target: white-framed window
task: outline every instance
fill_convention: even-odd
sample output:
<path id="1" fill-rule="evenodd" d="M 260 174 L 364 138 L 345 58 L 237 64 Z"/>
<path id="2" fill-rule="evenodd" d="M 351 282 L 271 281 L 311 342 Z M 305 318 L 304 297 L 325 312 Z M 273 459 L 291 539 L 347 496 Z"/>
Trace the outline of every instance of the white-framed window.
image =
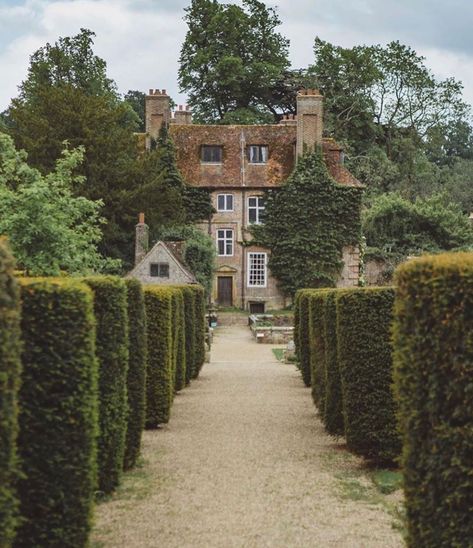
<path id="1" fill-rule="evenodd" d="M 256 164 L 263 164 L 267 163 L 268 159 L 268 145 L 250 145 L 248 148 L 248 157 L 249 163 Z"/>
<path id="2" fill-rule="evenodd" d="M 263 215 L 265 206 L 264 205 L 264 198 L 261 196 L 250 196 L 248 199 L 248 224 L 261 224 L 263 221 Z"/>
<path id="3" fill-rule="evenodd" d="M 223 147 L 219 145 L 201 145 L 201 163 L 209 163 L 218 164 L 222 163 L 223 151 Z"/>
<path id="4" fill-rule="evenodd" d="M 233 229 L 217 229 L 217 251 L 219 256 L 233 256 Z"/>
<path id="5" fill-rule="evenodd" d="M 248 276 L 247 283 L 248 287 L 266 287 L 267 283 L 267 254 L 260 252 L 248 252 Z"/>
<path id="6" fill-rule="evenodd" d="M 217 210 L 220 211 L 233 211 L 234 209 L 234 198 L 233 194 L 221 194 L 217 195 Z"/>

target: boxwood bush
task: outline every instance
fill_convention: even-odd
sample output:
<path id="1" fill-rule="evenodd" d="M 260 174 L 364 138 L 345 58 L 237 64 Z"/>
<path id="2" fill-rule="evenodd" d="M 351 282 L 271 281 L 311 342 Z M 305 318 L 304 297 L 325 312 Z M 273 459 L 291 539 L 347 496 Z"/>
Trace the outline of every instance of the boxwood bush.
<path id="1" fill-rule="evenodd" d="M 146 398 L 146 428 L 157 428 L 160 424 L 167 423 L 170 417 L 170 411 L 174 392 L 173 361 L 173 294 L 176 290 L 170 287 L 154 285 L 145 286 L 145 303 L 147 318 L 147 332 L 148 346 L 147 369 Z"/>
<path id="2" fill-rule="evenodd" d="M 13 537 L 16 523 L 17 511 L 17 499 L 14 485 L 17 477 L 16 439 L 18 432 L 18 408 L 17 404 L 21 366 L 20 365 L 20 303 L 18 286 L 13 275 L 14 262 L 4 238 L 0 238 L 0 546 L 9 546 Z"/>
<path id="3" fill-rule="evenodd" d="M 310 343 L 310 364 L 311 378 L 312 396 L 314 403 L 318 409 L 321 417 L 324 418 L 325 408 L 326 374 L 325 339 L 324 335 L 325 317 L 325 303 L 328 292 L 322 289 L 317 291 L 313 291 L 308 294 L 309 310 L 309 330 L 308 334 Z"/>
<path id="4" fill-rule="evenodd" d="M 92 293 L 84 284 L 66 279 L 22 279 L 21 283 L 22 317 L 21 323 L 23 343 L 22 361 L 23 367 L 19 397 L 19 425 L 18 448 L 22 475 L 18 485 L 21 520 L 14 545 L 19 547 L 34 546 L 86 546 L 91 523 L 91 517 L 96 481 L 97 393 L 98 368 L 95 353 L 95 328 Z"/>
<path id="5" fill-rule="evenodd" d="M 99 362 L 99 428 L 100 432 L 98 444 L 98 487 L 101 492 L 107 494 L 112 492 L 119 483 L 123 469 L 128 410 L 127 401 L 128 339 L 127 290 L 124 280 L 110 276 L 84 278 L 84 280 L 94 292 L 94 311 L 97 327 L 97 355 Z"/>
<path id="6" fill-rule="evenodd" d="M 311 374 L 310 351 L 309 326 L 309 290 L 301 290 L 297 292 L 298 308 L 298 321 L 297 342 L 299 366 L 304 384 L 309 388 L 311 385 Z"/>
<path id="7" fill-rule="evenodd" d="M 128 310 L 128 320 L 129 354 L 127 380 L 127 392 L 128 410 L 127 429 L 124 460 L 124 470 L 130 469 L 135 465 L 140 453 L 142 432 L 144 428 L 146 399 L 146 374 L 147 352 L 146 314 L 144 304 L 144 294 L 141 283 L 134 279 L 126 279 Z"/>
<path id="8" fill-rule="evenodd" d="M 337 293 L 337 327 L 338 357 L 342 382 L 345 434 L 348 448 L 354 452 L 379 463 L 391 463 L 400 453 L 400 442 L 395 415 L 396 408 L 392 392 L 392 360 L 391 327 L 393 311 L 394 288 L 368 288 L 364 289 L 342 290 Z"/>
<path id="9" fill-rule="evenodd" d="M 473 339 L 473 254 L 459 253 L 420 258 L 401 265 L 396 272 L 397 289 L 396 293 L 394 335 L 395 386 L 398 399 L 400 424 L 404 443 L 402 459 L 408 530 L 408 546 L 413 547 L 456 547 L 471 546 L 473 537 Z"/>
<path id="10" fill-rule="evenodd" d="M 333 435 L 343 435 L 344 431 L 342 392 L 340 373 L 338 364 L 337 337 L 336 326 L 337 328 L 336 298 L 337 290 L 332 290 L 327 292 L 325 299 L 324 310 L 324 338 L 326 378 L 325 401 L 325 405 L 323 421 L 327 432 Z"/>

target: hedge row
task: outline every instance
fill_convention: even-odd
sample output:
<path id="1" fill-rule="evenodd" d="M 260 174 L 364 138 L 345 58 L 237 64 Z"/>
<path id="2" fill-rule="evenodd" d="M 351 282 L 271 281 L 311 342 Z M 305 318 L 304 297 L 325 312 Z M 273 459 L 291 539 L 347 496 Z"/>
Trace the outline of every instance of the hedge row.
<path id="1" fill-rule="evenodd" d="M 143 288 L 139 282 L 111 277 L 97 277 L 74 280 L 67 278 L 22 279 L 20 283 L 22 316 L 20 325 L 20 292 L 14 279 L 12 259 L 4 245 L 0 244 L 0 546 L 86 546 L 90 529 L 93 504 L 96 492 L 110 493 L 117 485 L 123 470 L 132 467 L 138 458 L 146 408 L 146 373 L 151 371 L 151 385 L 157 371 L 152 367 L 164 343 L 170 391 L 164 405 L 169 407 L 178 384 L 185 385 L 188 366 L 192 377 L 205 351 L 200 333 L 205 322 L 201 289 L 192 287 L 148 287 L 146 293 L 147 318 Z M 24 349 L 21 353 L 22 371 L 20 376 L 20 332 Z M 159 313 L 152 308 L 159 300 Z M 191 334 L 188 341 L 185 330 L 186 325 Z"/>
<path id="2" fill-rule="evenodd" d="M 14 263 L 5 241 L 0 238 L 0 546 L 8 546 L 13 537 L 16 523 L 18 503 L 14 488 L 17 475 L 17 465 L 16 442 L 18 431 L 18 413 L 17 398 L 21 370 L 20 361 L 20 308 L 19 289 L 13 275 Z"/>
<path id="3" fill-rule="evenodd" d="M 399 418 L 403 441 L 402 461 L 407 518 L 408 545 L 412 547 L 471 546 L 473 537 L 473 277 L 473 254 L 459 253 L 416 259 L 401 266 L 396 273 L 397 289 L 394 316 L 394 350 L 395 386 L 399 404 Z"/>
<path id="4" fill-rule="evenodd" d="M 295 337 L 298 341 L 298 349 L 304 383 L 308 362 L 310 366 L 312 393 L 315 404 L 328 432 L 337 435 L 345 435 L 348 447 L 354 452 L 378 463 L 390 463 L 399 455 L 400 444 L 395 417 L 395 405 L 391 389 L 392 379 L 392 351 L 390 337 L 394 292 L 391 288 L 355 289 L 332 289 L 304 290 L 297 295 L 298 309 L 298 324 Z"/>

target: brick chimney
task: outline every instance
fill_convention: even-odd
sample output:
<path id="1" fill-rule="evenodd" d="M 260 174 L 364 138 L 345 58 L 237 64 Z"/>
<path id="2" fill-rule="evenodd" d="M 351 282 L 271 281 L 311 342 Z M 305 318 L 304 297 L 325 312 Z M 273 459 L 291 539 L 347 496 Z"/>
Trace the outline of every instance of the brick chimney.
<path id="1" fill-rule="evenodd" d="M 306 89 L 298 91 L 297 100 L 297 139 L 296 152 L 298 157 L 306 151 L 313 151 L 317 146 L 322 144 L 323 120 L 323 98 L 319 91 L 315 89 Z"/>
<path id="2" fill-rule="evenodd" d="M 162 124 L 169 124 L 171 118 L 170 99 L 165 90 L 157 90 L 150 89 L 148 94 L 145 99 L 145 119 L 147 138 L 147 148 L 150 148 L 151 143 L 151 139 L 157 139 Z"/>
<path id="3" fill-rule="evenodd" d="M 174 111 L 174 116 L 173 123 L 177 125 L 188 125 L 192 124 L 192 113 L 188 105 L 182 106 L 184 105 L 179 105 L 178 110 Z"/>
<path id="4" fill-rule="evenodd" d="M 147 224 L 145 224 L 145 217 L 144 213 L 139 213 L 139 221 L 136 226 L 135 233 L 135 266 L 144 258 L 148 251 L 149 247 L 149 228 Z"/>

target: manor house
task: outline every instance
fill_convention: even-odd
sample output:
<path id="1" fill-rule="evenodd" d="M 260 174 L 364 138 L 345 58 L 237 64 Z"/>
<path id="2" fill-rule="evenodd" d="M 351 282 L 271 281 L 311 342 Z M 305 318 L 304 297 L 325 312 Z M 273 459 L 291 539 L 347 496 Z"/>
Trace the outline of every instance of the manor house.
<path id="1" fill-rule="evenodd" d="M 200 225 L 214 240 L 217 253 L 217 268 L 214 281 L 213 301 L 222 306 L 234 306 L 256 312 L 281 308 L 289 304 L 278 289 L 277 282 L 268 269 L 268 250 L 251 244 L 250 226 L 261 222 L 264 209 L 264 191 L 282 184 L 292 171 L 299 155 L 321 144 L 329 172 L 340 185 L 361 186 L 343 165 L 343 150 L 333 139 L 323 138 L 323 98 L 317 90 L 301 90 L 297 97 L 297 116 L 284 116 L 279 124 L 253 125 L 198 125 L 192 123 L 192 112 L 186 107 L 181 106 L 171 113 L 170 99 L 165 90 L 150 90 L 146 98 L 146 147 L 150 148 L 152 140 L 157 138 L 162 124 L 167 124 L 176 149 L 178 167 L 188 184 L 209 189 L 216 212 L 208 223 Z M 343 251 L 344 266 L 339 283 L 340 287 L 358 285 L 360 262 L 358 249 L 346 247 Z"/>

